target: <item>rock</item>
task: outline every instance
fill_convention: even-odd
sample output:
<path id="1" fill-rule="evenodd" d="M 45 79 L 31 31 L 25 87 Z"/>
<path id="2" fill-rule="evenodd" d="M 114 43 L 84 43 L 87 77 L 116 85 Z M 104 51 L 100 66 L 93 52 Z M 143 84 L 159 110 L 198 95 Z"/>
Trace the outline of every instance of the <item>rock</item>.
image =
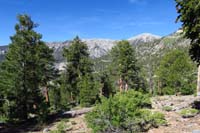
<path id="1" fill-rule="evenodd" d="M 66 116 L 64 115 L 68 116 L 75 117 L 75 116 L 84 114 L 89 112 L 92 111 L 93 108 L 82 108 L 84 109 L 76 110 L 68 111 L 63 113 L 62 115 L 63 115 Z"/>
<path id="2" fill-rule="evenodd" d="M 50 131 L 50 129 L 48 128 L 44 128 L 43 131 L 43 133 L 49 133 Z"/>

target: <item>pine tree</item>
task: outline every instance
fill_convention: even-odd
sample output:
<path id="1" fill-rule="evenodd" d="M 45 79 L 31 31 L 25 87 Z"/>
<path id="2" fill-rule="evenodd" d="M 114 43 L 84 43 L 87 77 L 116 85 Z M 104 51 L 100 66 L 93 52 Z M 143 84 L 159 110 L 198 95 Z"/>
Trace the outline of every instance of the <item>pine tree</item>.
<path id="1" fill-rule="evenodd" d="M 31 19 L 28 15 L 19 15 L 18 17 L 19 23 L 15 25 L 16 34 L 11 37 L 11 44 L 9 45 L 9 49 L 4 60 L 1 65 L 0 72 L 0 87 L 4 93 L 4 99 L 6 99 L 10 102 L 10 106 L 8 110 L 6 110 L 10 112 L 9 117 L 14 118 L 21 120 L 28 119 L 29 113 L 36 114 L 40 116 L 47 111 L 41 91 L 41 87 L 46 85 L 50 78 L 45 73 L 53 73 L 53 69 L 47 69 L 47 68 L 52 68 L 53 62 L 52 51 L 47 47 L 43 41 L 41 41 L 42 36 L 33 30 L 37 26 Z"/>
<path id="2" fill-rule="evenodd" d="M 55 69 L 54 64 L 55 60 L 53 56 L 53 49 L 51 49 L 46 45 L 39 45 L 41 46 L 37 49 L 38 55 L 39 58 L 40 56 L 38 63 L 38 67 L 39 67 L 41 68 L 37 70 L 39 70 L 39 74 L 37 75 L 41 75 L 41 81 L 40 85 L 42 88 L 43 93 L 45 96 L 46 101 L 48 105 L 50 105 L 49 94 L 49 90 L 48 86 L 50 86 L 49 80 L 50 81 L 51 81 L 57 78 L 58 76 L 58 71 L 59 70 Z"/>
<path id="3" fill-rule="evenodd" d="M 94 79 L 93 79 L 92 75 L 88 74 L 89 75 L 83 75 L 85 76 L 81 77 L 80 81 L 78 83 L 78 87 L 80 92 L 79 94 L 80 104 L 85 107 L 87 107 L 95 103 L 95 101 L 97 97 L 96 98 L 97 94 L 97 93 L 94 87 L 95 87 Z"/>
<path id="4" fill-rule="evenodd" d="M 189 50 L 192 59 L 198 63 L 198 74 L 197 91 L 197 95 L 200 95 L 200 29 L 200 1 L 198 0 L 175 0 L 177 4 L 176 7 L 177 7 L 177 11 L 179 15 L 176 21 L 181 21 L 182 23 L 182 27 L 186 38 L 191 39 L 191 45 L 190 52 Z"/>
<path id="5" fill-rule="evenodd" d="M 120 89 L 120 91 L 129 90 L 127 89 L 131 88 L 136 90 L 143 89 L 143 85 L 141 81 L 142 81 L 140 75 L 140 69 L 137 63 L 136 54 L 135 56 L 135 51 L 128 41 L 120 41 L 116 46 L 112 48 L 111 52 L 112 58 L 112 68 L 111 68 L 113 72 L 111 73 L 116 74 L 114 75 L 118 77 L 118 82 Z"/>
<path id="6" fill-rule="evenodd" d="M 65 94 L 69 96 L 70 94 L 70 101 L 73 101 L 78 102 L 82 101 L 81 97 L 82 98 L 86 98 L 83 95 L 87 93 L 85 93 L 82 95 L 82 92 L 85 91 L 87 91 L 82 88 L 89 89 L 88 92 L 93 92 L 93 88 L 94 86 L 90 83 L 89 83 L 86 85 L 82 85 L 82 83 L 85 84 L 84 80 L 88 80 L 88 82 L 93 82 L 92 77 L 93 77 L 92 74 L 93 70 L 92 69 L 92 65 L 93 65 L 90 59 L 87 45 L 81 41 L 77 36 L 71 43 L 70 47 L 66 49 L 64 49 L 64 57 L 65 57 L 67 62 L 66 67 L 62 75 L 62 81 L 63 81 L 61 86 L 66 90 L 67 90 L 68 94 Z M 88 84 L 88 88 L 86 87 Z M 94 92 L 93 95 L 95 95 Z M 80 96 L 81 98 L 78 98 Z"/>

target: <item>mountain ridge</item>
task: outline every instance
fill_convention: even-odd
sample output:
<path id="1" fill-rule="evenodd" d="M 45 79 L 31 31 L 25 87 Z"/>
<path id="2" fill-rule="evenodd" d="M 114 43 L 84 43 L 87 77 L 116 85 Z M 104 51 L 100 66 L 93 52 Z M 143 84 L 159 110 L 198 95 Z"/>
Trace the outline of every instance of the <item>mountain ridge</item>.
<path id="1" fill-rule="evenodd" d="M 180 31 L 179 30 L 167 36 L 162 37 L 148 33 L 139 34 L 139 35 L 127 39 L 133 47 L 135 47 L 138 55 L 142 60 L 143 56 L 149 55 L 152 55 L 158 53 L 161 49 L 175 47 L 175 45 L 180 46 L 188 46 L 189 42 L 189 40 L 183 38 L 183 37 Z M 87 44 L 91 59 L 92 58 L 93 59 L 102 57 L 108 54 L 112 47 L 116 45 L 119 40 L 105 39 L 100 38 L 97 38 L 93 39 L 81 39 L 83 42 Z M 64 47 L 69 47 L 71 43 L 70 44 L 71 40 L 66 40 L 68 41 L 58 42 L 46 42 L 46 45 L 54 49 L 54 56 L 56 60 L 56 61 L 55 65 L 60 69 L 65 64 L 64 61 L 65 60 L 63 56 L 62 55 L 63 51 L 62 53 Z M 0 60 L 2 60 L 8 48 L 8 46 L 0 46 Z"/>

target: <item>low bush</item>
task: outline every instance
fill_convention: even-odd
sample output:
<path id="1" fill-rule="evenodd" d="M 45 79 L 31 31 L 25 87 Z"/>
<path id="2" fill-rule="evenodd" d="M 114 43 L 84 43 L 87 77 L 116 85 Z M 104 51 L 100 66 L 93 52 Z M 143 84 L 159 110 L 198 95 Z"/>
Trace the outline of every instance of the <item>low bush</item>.
<path id="1" fill-rule="evenodd" d="M 104 98 L 102 99 L 102 103 L 97 105 L 93 111 L 93 112 L 89 113 L 86 115 L 86 119 L 88 124 L 88 126 L 92 128 L 94 132 L 111 132 L 109 133 L 116 132 L 141 132 L 146 131 L 150 128 L 153 127 L 157 127 L 160 125 L 166 124 L 166 122 L 163 114 L 156 112 L 151 112 L 148 108 L 152 107 L 151 106 L 150 97 L 139 92 L 133 91 L 131 90 L 125 93 L 119 93 L 114 96 L 115 97 L 111 97 L 108 99 Z"/>
<path id="2" fill-rule="evenodd" d="M 164 106 L 162 109 L 162 110 L 170 112 L 168 111 L 172 111 L 173 108 L 170 106 Z"/>
<path id="3" fill-rule="evenodd" d="M 174 95 L 176 92 L 174 88 L 170 87 L 165 87 L 162 89 L 162 93 L 165 95 Z"/>
<path id="4" fill-rule="evenodd" d="M 64 121 L 61 121 L 57 126 L 57 130 L 50 131 L 50 133 L 65 133 L 66 131 L 66 125 Z"/>
<path id="5" fill-rule="evenodd" d="M 188 84 L 184 85 L 185 86 L 181 89 L 180 90 L 181 94 L 184 95 L 189 95 L 196 94 L 195 91 L 196 93 L 196 89 L 195 85 L 197 84 Z"/>
<path id="6" fill-rule="evenodd" d="M 187 118 L 196 116 L 199 112 L 197 109 L 189 108 L 185 109 L 184 109 L 180 111 L 180 115 L 184 118 Z"/>
<path id="7" fill-rule="evenodd" d="M 9 120 L 7 116 L 5 115 L 1 115 L 0 113 L 0 123 L 5 123 Z"/>

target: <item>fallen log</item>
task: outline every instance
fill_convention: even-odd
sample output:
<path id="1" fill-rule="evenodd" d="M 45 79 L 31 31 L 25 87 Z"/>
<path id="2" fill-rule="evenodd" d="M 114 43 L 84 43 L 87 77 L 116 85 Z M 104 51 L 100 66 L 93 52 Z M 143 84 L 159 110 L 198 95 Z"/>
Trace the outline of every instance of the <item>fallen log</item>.
<path id="1" fill-rule="evenodd" d="M 74 116 L 85 114 L 92 111 L 93 107 L 89 108 L 84 108 L 77 110 L 65 111 L 67 112 L 62 113 L 63 116 L 72 117 L 76 117 Z"/>

